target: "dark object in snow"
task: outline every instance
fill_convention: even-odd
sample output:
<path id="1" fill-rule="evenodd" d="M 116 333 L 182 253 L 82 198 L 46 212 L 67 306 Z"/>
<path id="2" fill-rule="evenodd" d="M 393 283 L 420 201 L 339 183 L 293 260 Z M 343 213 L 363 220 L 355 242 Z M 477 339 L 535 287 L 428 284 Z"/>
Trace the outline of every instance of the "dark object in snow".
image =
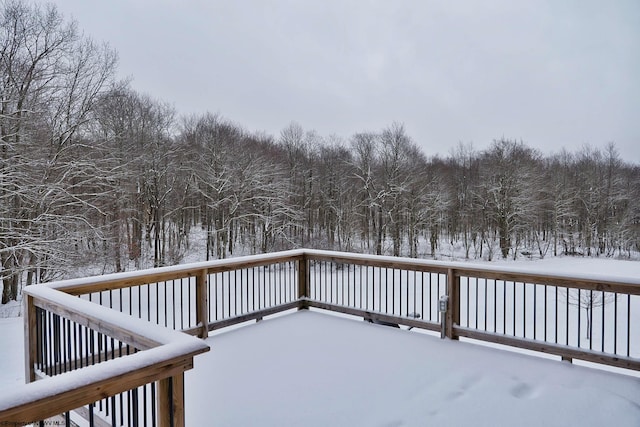
<path id="1" fill-rule="evenodd" d="M 421 318 L 421 317 L 420 313 L 414 312 L 412 312 L 407 314 L 408 317 L 417 318 L 415 319 Z M 413 326 L 409 326 L 407 330 L 409 330 L 413 329 Z"/>
<path id="2" fill-rule="evenodd" d="M 385 326 L 391 326 L 389 327 L 399 328 L 399 324 L 395 323 L 381 320 L 370 317 L 364 317 L 364 321 Z"/>
<path id="3" fill-rule="evenodd" d="M 367 319 L 368 322 L 385 326 L 391 326 L 389 327 L 399 328 L 399 325 L 395 323 L 391 322 L 384 321 L 380 320 L 371 319 Z"/>
<path id="4" fill-rule="evenodd" d="M 400 328 L 399 324 L 374 318 L 370 316 L 365 316 L 363 320 L 370 323 L 397 328 Z M 419 318 L 421 317 L 420 313 L 412 312 L 407 314 L 407 317 L 414 318 Z M 408 330 L 412 330 L 412 327 L 409 327 Z"/>

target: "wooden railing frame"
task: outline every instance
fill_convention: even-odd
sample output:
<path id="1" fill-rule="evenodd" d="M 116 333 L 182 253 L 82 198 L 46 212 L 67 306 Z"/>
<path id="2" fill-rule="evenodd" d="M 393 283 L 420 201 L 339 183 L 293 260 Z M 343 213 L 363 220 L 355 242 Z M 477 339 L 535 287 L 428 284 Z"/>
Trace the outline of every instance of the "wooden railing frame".
<path id="1" fill-rule="evenodd" d="M 325 261 L 334 263 L 408 270 L 446 275 L 447 310 L 442 317 L 446 337 L 453 340 L 462 337 L 557 355 L 564 360 L 579 359 L 640 371 L 640 359 L 620 356 L 535 340 L 493 333 L 460 326 L 460 277 L 479 278 L 609 292 L 631 295 L 640 295 L 640 279 L 619 281 L 608 278 L 582 275 L 541 274 L 511 268 L 347 253 L 300 249 L 276 253 L 109 275 L 63 281 L 25 288 L 25 340 L 26 378 L 29 383 L 37 379 L 33 369 L 35 357 L 35 309 L 40 307 L 119 339 L 149 351 L 170 344 L 151 339 L 146 333 L 133 336 L 126 328 L 117 327 L 104 320 L 112 317 L 114 311 L 105 307 L 100 316 L 89 317 L 72 308 L 75 303 L 97 305 L 71 296 L 99 292 L 164 281 L 194 277 L 196 285 L 196 326 L 181 331 L 205 339 L 211 331 L 247 321 L 255 320 L 287 310 L 315 308 L 362 317 L 367 320 L 388 322 L 434 331 L 440 331 L 441 323 L 393 315 L 310 299 L 310 263 L 316 261 Z M 213 322 L 208 319 L 207 278 L 211 274 L 295 261 L 297 268 L 297 300 Z M 160 379 L 154 371 L 158 366 L 148 368 L 145 380 L 160 381 L 161 390 L 172 388 L 176 394 L 169 399 L 179 401 L 183 385 L 183 374 L 175 372 L 192 367 L 192 357 L 209 348 L 205 346 L 186 353 L 178 360 L 162 361 L 164 369 L 170 369 L 169 374 Z M 81 393 L 85 403 L 96 397 L 96 393 Z M 46 292 L 56 292 L 56 302 L 48 301 Z M 56 381 L 54 377 L 35 382 L 44 388 L 47 382 Z M 78 390 L 71 390 L 63 394 L 62 400 L 66 399 Z M 8 413 L 5 407 L 0 414 L 0 420 Z M 92 372 L 93 367 L 85 367 L 83 372 Z M 173 387 L 166 381 L 173 377 Z M 74 399 L 72 405 L 83 406 Z M 177 337 L 184 335 L 173 330 Z M 155 325 L 160 331 L 166 328 Z M 129 319 L 125 314 L 116 313 Z"/>
<path id="2" fill-rule="evenodd" d="M 72 296 L 45 286 L 32 286 L 24 289 L 25 318 L 25 373 L 27 384 L 11 391 L 11 397 L 0 400 L 0 420 L 6 424 L 20 425 L 50 418 L 119 393 L 157 381 L 159 385 L 158 400 L 158 425 L 163 426 L 184 426 L 184 372 L 193 368 L 193 357 L 209 350 L 209 346 L 203 341 L 185 334 L 158 326 Z M 35 324 L 36 306 L 113 338 L 142 351 L 36 381 L 35 360 Z"/>
<path id="3" fill-rule="evenodd" d="M 334 263 L 395 269 L 404 269 L 447 275 L 446 294 L 448 298 L 447 310 L 444 314 L 445 336 L 453 340 L 463 337 L 492 342 L 499 341 L 505 345 L 554 354 L 566 360 L 577 358 L 631 369 L 640 370 L 640 360 L 562 345 L 551 345 L 545 342 L 469 329 L 460 327 L 460 277 L 466 277 L 501 280 L 513 282 L 531 283 L 568 288 L 612 292 L 631 295 L 640 295 L 640 279 L 620 281 L 588 275 L 543 274 L 519 269 L 469 263 L 420 260 L 419 259 L 303 249 L 213 261 L 127 273 L 115 274 L 94 278 L 75 279 L 56 283 L 48 286 L 75 295 L 121 288 L 166 280 L 196 277 L 196 308 L 197 326 L 182 331 L 203 338 L 211 331 L 247 321 L 255 320 L 291 309 L 303 309 L 311 307 L 360 316 L 366 319 L 383 321 L 435 331 L 433 323 L 408 317 L 396 316 L 316 301 L 309 299 L 310 263 L 314 261 L 325 261 Z M 298 297 L 296 301 L 217 321 L 207 321 L 207 278 L 210 274 L 286 262 L 296 262 L 298 271 L 297 278 Z"/>
<path id="4" fill-rule="evenodd" d="M 600 277 L 580 275 L 546 274 L 535 272 L 529 272 L 508 267 L 487 266 L 464 263 L 443 262 L 401 258 L 311 250 L 304 250 L 307 261 L 325 261 L 395 269 L 406 269 L 447 275 L 446 294 L 448 298 L 447 310 L 444 316 L 445 326 L 445 335 L 448 339 L 457 340 L 461 337 L 555 355 L 568 362 L 576 359 L 633 370 L 640 371 L 640 359 L 578 348 L 570 346 L 482 331 L 460 326 L 460 277 L 490 279 L 574 289 L 592 290 L 640 296 L 640 278 L 618 281 L 604 276 Z M 412 327 L 434 330 L 434 324 L 400 316 L 391 316 L 350 307 L 346 308 L 338 305 L 309 301 L 305 305 L 324 309 L 389 322 Z"/>

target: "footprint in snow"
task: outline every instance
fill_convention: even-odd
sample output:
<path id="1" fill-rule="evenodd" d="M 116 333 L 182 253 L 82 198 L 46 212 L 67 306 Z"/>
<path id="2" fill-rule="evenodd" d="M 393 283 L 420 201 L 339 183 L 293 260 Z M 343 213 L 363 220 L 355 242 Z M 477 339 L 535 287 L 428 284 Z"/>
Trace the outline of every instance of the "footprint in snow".
<path id="1" fill-rule="evenodd" d="M 535 397 L 537 393 L 535 388 L 526 383 L 520 382 L 511 388 L 509 392 L 513 396 L 519 399 L 530 399 Z"/>
<path id="2" fill-rule="evenodd" d="M 481 376 L 471 375 L 473 376 L 467 376 L 463 378 L 460 382 L 460 384 L 457 389 L 452 391 L 446 395 L 446 400 L 454 400 L 459 398 L 465 394 L 472 387 L 481 380 Z"/>

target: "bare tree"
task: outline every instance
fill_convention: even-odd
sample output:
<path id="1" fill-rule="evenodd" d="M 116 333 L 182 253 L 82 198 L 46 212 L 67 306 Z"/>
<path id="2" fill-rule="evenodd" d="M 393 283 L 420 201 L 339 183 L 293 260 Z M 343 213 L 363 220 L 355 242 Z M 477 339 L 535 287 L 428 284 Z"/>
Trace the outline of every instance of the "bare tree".
<path id="1" fill-rule="evenodd" d="M 382 251 L 382 206 L 380 202 L 381 190 L 380 183 L 376 180 L 378 139 L 378 134 L 365 132 L 356 134 L 352 138 L 351 144 L 352 156 L 352 163 L 355 191 L 357 199 L 357 214 L 360 219 L 360 239 L 363 245 L 362 249 L 371 250 L 371 241 L 375 238 L 375 253 L 379 255 Z"/>
<path id="2" fill-rule="evenodd" d="M 24 271 L 37 269 L 39 280 L 47 280 L 62 266 L 77 235 L 73 231 L 87 224 L 84 209 L 92 207 L 84 197 L 84 189 L 90 185 L 82 162 L 76 157 L 82 129 L 91 118 L 91 112 L 99 93 L 107 87 L 113 75 L 116 59 L 115 55 L 107 46 L 98 46 L 79 34 L 74 22 L 66 22 L 52 4 L 42 7 L 9 0 L 0 5 L 0 181 L 0 255 L 3 286 L 3 303 L 16 298 Z M 31 272 L 27 280 L 34 279 Z"/>
<path id="3" fill-rule="evenodd" d="M 592 339 L 593 319 L 593 311 L 598 308 L 603 307 L 612 302 L 615 298 L 615 294 L 601 291 L 574 289 L 568 289 L 564 291 L 564 296 L 570 305 L 577 307 L 580 310 L 585 310 L 586 319 L 585 339 Z"/>

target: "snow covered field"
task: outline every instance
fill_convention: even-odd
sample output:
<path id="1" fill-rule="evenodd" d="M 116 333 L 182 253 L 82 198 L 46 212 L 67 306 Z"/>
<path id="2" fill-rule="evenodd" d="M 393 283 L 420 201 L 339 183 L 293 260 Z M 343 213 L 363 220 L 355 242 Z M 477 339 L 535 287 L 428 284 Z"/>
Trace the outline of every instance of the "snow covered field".
<path id="1" fill-rule="evenodd" d="M 601 425 L 636 426 L 640 424 L 640 380 L 565 363 L 458 342 L 319 313 L 302 311 L 208 338 L 211 352 L 196 358 L 195 369 L 186 373 L 186 403 L 187 425 L 258 426 L 304 425 L 309 426 L 385 426 L 464 425 L 485 426 L 508 425 L 531 426 Z"/>

